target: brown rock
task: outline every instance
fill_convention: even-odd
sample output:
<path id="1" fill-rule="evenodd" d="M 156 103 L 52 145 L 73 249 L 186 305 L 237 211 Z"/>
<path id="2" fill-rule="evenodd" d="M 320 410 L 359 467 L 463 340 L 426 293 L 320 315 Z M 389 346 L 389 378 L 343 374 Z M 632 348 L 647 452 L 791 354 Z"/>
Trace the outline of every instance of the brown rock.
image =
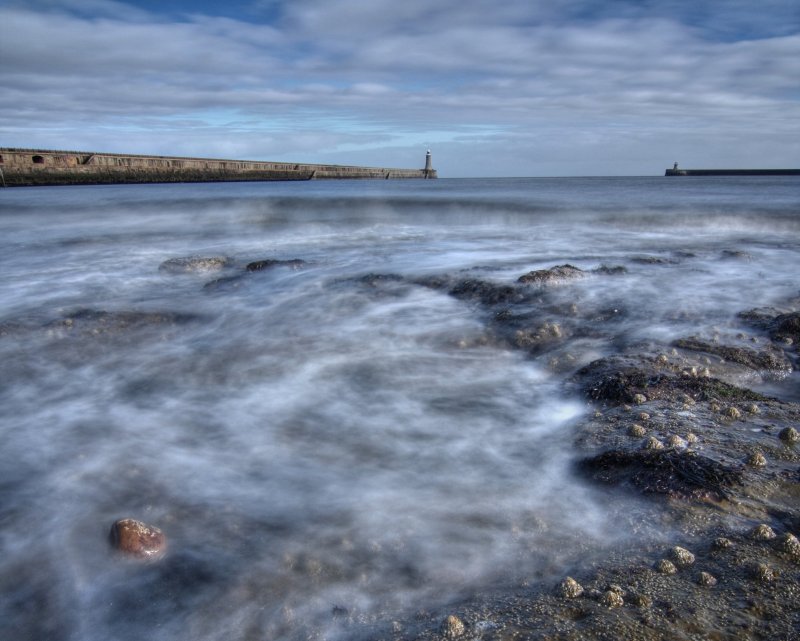
<path id="1" fill-rule="evenodd" d="M 441 632 L 444 637 L 448 639 L 454 639 L 463 635 L 466 630 L 464 623 L 456 616 L 451 614 L 446 617 L 441 626 Z"/>
<path id="2" fill-rule="evenodd" d="M 127 555 L 142 559 L 154 559 L 163 555 L 166 549 L 166 538 L 162 531 L 158 528 L 134 519 L 120 519 L 113 524 L 109 535 L 112 546 Z"/>

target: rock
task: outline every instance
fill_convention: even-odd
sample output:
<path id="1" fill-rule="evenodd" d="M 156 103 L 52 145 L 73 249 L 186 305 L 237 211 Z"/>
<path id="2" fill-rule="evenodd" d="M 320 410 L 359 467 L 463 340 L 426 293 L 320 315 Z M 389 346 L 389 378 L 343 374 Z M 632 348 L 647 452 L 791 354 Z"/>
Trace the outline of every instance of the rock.
<path id="1" fill-rule="evenodd" d="M 655 566 L 656 570 L 662 574 L 668 575 L 672 575 L 677 573 L 677 568 L 675 564 L 671 561 L 667 559 L 660 559 Z"/>
<path id="2" fill-rule="evenodd" d="M 761 541 L 765 541 L 774 539 L 778 536 L 776 534 L 770 526 L 766 524 L 760 524 L 753 529 L 749 534 L 750 538 L 754 540 Z"/>
<path id="3" fill-rule="evenodd" d="M 750 568 L 750 575 L 755 580 L 764 583 L 768 583 L 773 581 L 778 577 L 777 572 L 768 565 L 763 563 L 755 564 Z"/>
<path id="4" fill-rule="evenodd" d="M 639 424 L 634 424 L 630 426 L 628 431 L 629 435 L 635 437 L 643 437 L 647 432 L 646 428 Z"/>
<path id="5" fill-rule="evenodd" d="M 626 267 L 620 265 L 615 266 L 602 265 L 590 271 L 594 273 L 609 275 L 619 275 L 626 274 L 628 271 Z"/>
<path id="6" fill-rule="evenodd" d="M 779 432 L 779 438 L 783 441 L 789 443 L 795 443 L 800 441 L 800 433 L 793 427 L 786 427 Z"/>
<path id="7" fill-rule="evenodd" d="M 688 444 L 686 440 L 677 435 L 672 434 L 668 439 L 667 443 L 670 447 L 680 449 L 686 448 Z"/>
<path id="8" fill-rule="evenodd" d="M 448 615 L 442 623 L 440 630 L 443 636 L 448 639 L 455 639 L 463 635 L 466 630 L 464 623 L 456 615 Z"/>
<path id="9" fill-rule="evenodd" d="M 672 344 L 679 348 L 718 356 L 728 362 L 736 363 L 760 372 L 773 372 L 784 375 L 792 370 L 791 363 L 782 350 L 770 347 L 760 351 L 742 347 L 727 346 L 705 341 L 693 337 L 677 340 Z"/>
<path id="10" fill-rule="evenodd" d="M 746 464 L 752 467 L 764 467 L 767 465 L 767 461 L 764 455 L 760 452 L 755 452 L 746 459 Z"/>
<path id="11" fill-rule="evenodd" d="M 449 290 L 448 294 L 460 300 L 475 300 L 486 306 L 501 304 L 520 302 L 524 299 L 524 295 L 517 288 L 507 285 L 503 285 L 475 279 L 467 279 L 459 282 Z"/>
<path id="12" fill-rule="evenodd" d="M 578 469 L 597 481 L 614 485 L 628 484 L 645 494 L 664 494 L 678 498 L 704 498 L 711 497 L 720 499 L 726 497 L 728 489 L 740 485 L 742 481 L 742 469 L 727 466 L 691 451 L 673 449 L 651 450 L 644 449 L 634 450 L 613 449 L 578 462 Z"/>
<path id="13" fill-rule="evenodd" d="M 163 262 L 159 266 L 159 271 L 176 274 L 197 273 L 202 273 L 222 270 L 231 263 L 229 258 L 222 256 L 203 257 L 201 256 L 190 256 L 169 259 Z"/>
<path id="14" fill-rule="evenodd" d="M 760 409 L 758 405 L 754 403 L 750 404 L 746 406 L 746 411 L 749 413 L 754 415 L 759 413 Z"/>
<path id="15" fill-rule="evenodd" d="M 777 340 L 789 341 L 796 344 L 800 341 L 800 312 L 793 312 L 777 316 L 769 325 L 769 332 L 772 339 Z"/>
<path id="16" fill-rule="evenodd" d="M 741 418 L 741 413 L 736 407 L 730 406 L 725 408 L 722 413 L 729 418 L 736 420 Z"/>
<path id="17" fill-rule="evenodd" d="M 716 585 L 718 581 L 714 576 L 707 572 L 703 571 L 698 574 L 696 579 L 697 583 L 702 586 L 708 587 L 712 587 Z"/>
<path id="18" fill-rule="evenodd" d="M 159 327 L 183 324 L 198 320 L 198 316 L 188 314 L 172 312 L 109 311 L 89 309 L 80 309 L 64 316 L 60 320 L 49 323 L 45 327 L 48 331 L 53 332 L 58 336 L 65 336 L 71 334 L 79 334 L 96 337 L 117 335 L 149 327 Z"/>
<path id="19" fill-rule="evenodd" d="M 584 591 L 583 587 L 574 579 L 571 577 L 566 577 L 559 586 L 559 591 L 562 596 L 569 599 L 580 597 Z"/>
<path id="20" fill-rule="evenodd" d="M 547 269 L 536 270 L 529 272 L 518 278 L 517 282 L 524 284 L 552 284 L 585 277 L 587 273 L 578 268 L 568 264 L 565 264 Z"/>
<path id="21" fill-rule="evenodd" d="M 288 267 L 295 271 L 306 266 L 306 262 L 301 259 L 280 260 L 276 259 L 265 259 L 252 262 L 246 265 L 246 272 L 252 272 L 263 271 L 275 267 Z"/>
<path id="22" fill-rule="evenodd" d="M 622 595 L 618 591 L 612 590 L 608 590 L 600 597 L 600 603 L 610 609 L 621 607 L 624 605 L 624 600 Z"/>
<path id="23" fill-rule="evenodd" d="M 670 554 L 672 561 L 679 567 L 687 567 L 695 563 L 695 555 L 686 549 L 679 546 L 676 546 L 671 549 Z"/>
<path id="24" fill-rule="evenodd" d="M 653 436 L 649 436 L 642 444 L 642 449 L 647 450 L 661 450 L 665 448 L 664 444 L 660 440 Z"/>
<path id="25" fill-rule="evenodd" d="M 127 518 L 116 521 L 112 526 L 109 535 L 112 546 L 121 552 L 133 557 L 143 559 L 157 559 L 165 553 L 167 544 L 166 537 L 160 529 L 137 520 Z"/>
<path id="26" fill-rule="evenodd" d="M 800 560 L 800 541 L 797 537 L 790 533 L 781 536 L 778 546 L 780 550 L 790 555 L 794 560 Z"/>
<path id="27" fill-rule="evenodd" d="M 712 548 L 716 550 L 723 550 L 731 548 L 733 544 L 731 540 L 725 537 L 716 537 L 712 543 Z"/>
<path id="28" fill-rule="evenodd" d="M 638 393 L 633 395 L 633 403 L 639 405 L 643 404 L 647 401 L 647 397 L 642 394 Z"/>

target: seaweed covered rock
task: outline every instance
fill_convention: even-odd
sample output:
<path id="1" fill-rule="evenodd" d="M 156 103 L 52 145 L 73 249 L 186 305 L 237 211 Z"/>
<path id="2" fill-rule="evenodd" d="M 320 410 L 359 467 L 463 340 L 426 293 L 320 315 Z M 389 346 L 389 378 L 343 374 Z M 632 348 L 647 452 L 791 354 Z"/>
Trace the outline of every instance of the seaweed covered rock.
<path id="1" fill-rule="evenodd" d="M 596 360 L 579 370 L 573 379 L 588 397 L 597 401 L 605 401 L 618 404 L 634 403 L 640 394 L 651 400 L 683 401 L 687 394 L 693 401 L 706 400 L 714 400 L 727 402 L 765 400 L 767 398 L 751 390 L 734 386 L 714 378 L 697 376 L 683 372 L 677 373 L 666 367 L 656 358 L 641 356 L 614 356 Z"/>
<path id="2" fill-rule="evenodd" d="M 736 363 L 757 371 L 774 373 L 778 375 L 789 373 L 792 369 L 791 363 L 782 351 L 773 347 L 768 347 L 759 351 L 744 347 L 736 347 L 716 344 L 693 337 L 675 340 L 673 344 L 677 348 L 714 355 L 730 362 Z"/>
<path id="3" fill-rule="evenodd" d="M 189 256 L 168 259 L 161 263 L 159 267 L 159 271 L 168 273 L 177 274 L 204 273 L 222 270 L 231 264 L 231 260 L 224 256 L 212 256 L 208 257 L 200 256 Z"/>
<path id="4" fill-rule="evenodd" d="M 247 272 L 257 272 L 267 270 L 276 267 L 287 267 L 293 270 L 301 269 L 307 265 L 306 261 L 299 259 L 280 260 L 278 259 L 266 259 L 248 263 L 245 268 Z"/>
<path id="5" fill-rule="evenodd" d="M 527 273 L 519 277 L 517 282 L 523 284 L 550 284 L 563 282 L 582 278 L 586 276 L 586 272 L 570 264 L 564 264 L 547 269 L 535 270 Z"/>
<path id="6" fill-rule="evenodd" d="M 525 297 L 524 293 L 513 286 L 500 284 L 478 279 L 468 279 L 457 282 L 448 292 L 451 296 L 461 300 L 472 300 L 488 306 L 499 304 L 517 303 L 523 301 Z"/>
<path id="7" fill-rule="evenodd" d="M 678 498 L 706 498 L 721 499 L 726 497 L 729 489 L 741 484 L 743 475 L 741 469 L 728 466 L 694 452 L 650 449 L 629 450 L 615 449 L 581 460 L 577 468 L 584 474 L 598 482 L 614 485 L 627 485 L 644 494 L 660 494 Z"/>
<path id="8" fill-rule="evenodd" d="M 769 332 L 771 337 L 775 340 L 787 341 L 787 339 L 796 344 L 800 343 L 800 312 L 793 312 L 777 316 L 769 325 Z"/>
<path id="9" fill-rule="evenodd" d="M 97 336 L 118 334 L 147 327 L 177 325 L 187 323 L 198 319 L 197 315 L 173 312 L 108 311 L 89 309 L 80 309 L 46 325 L 47 330 L 56 332 L 60 335 L 77 334 Z"/>

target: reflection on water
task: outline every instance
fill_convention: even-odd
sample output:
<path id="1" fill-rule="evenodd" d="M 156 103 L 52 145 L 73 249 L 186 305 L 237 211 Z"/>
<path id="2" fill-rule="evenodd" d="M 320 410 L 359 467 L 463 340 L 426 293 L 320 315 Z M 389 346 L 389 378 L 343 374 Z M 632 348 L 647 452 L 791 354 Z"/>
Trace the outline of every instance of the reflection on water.
<path id="1" fill-rule="evenodd" d="M 670 183 L 650 179 L 446 181 L 411 184 L 194 185 L 8 190 L 0 194 L 4 278 L 0 286 L 0 353 L 3 365 L 0 469 L 1 629 L 21 638 L 84 639 L 203 639 L 292 638 L 337 626 L 337 621 L 400 617 L 493 584 L 508 585 L 560 577 L 574 560 L 626 535 L 599 494 L 571 476 L 573 427 L 589 409 L 562 386 L 572 367 L 636 341 L 666 341 L 715 325 L 724 328 L 741 309 L 773 305 L 795 294 L 798 259 L 797 184 L 788 180 Z M 525 272 L 567 262 L 585 270 L 624 265 L 616 276 L 600 272 L 527 298 L 512 313 L 559 317 L 558 341 L 538 356 L 515 350 L 489 333 L 495 310 L 431 284 L 467 278 L 508 285 Z M 168 556 L 156 564 L 128 564 L 110 554 L 105 538 L 111 522 L 127 515 L 161 526 L 171 541 Z M 164 260 L 190 256 L 225 256 L 231 260 L 186 273 L 158 270 Z M 303 259 L 248 274 L 243 267 L 251 261 Z"/>

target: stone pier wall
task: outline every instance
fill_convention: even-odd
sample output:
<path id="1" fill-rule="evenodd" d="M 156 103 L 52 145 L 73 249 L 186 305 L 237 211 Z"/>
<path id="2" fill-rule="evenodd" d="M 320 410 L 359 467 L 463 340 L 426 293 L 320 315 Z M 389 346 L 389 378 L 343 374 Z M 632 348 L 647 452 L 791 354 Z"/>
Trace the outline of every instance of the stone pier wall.
<path id="1" fill-rule="evenodd" d="M 124 155 L 101 153 L 10 148 L 0 148 L 0 170 L 6 186 L 183 182 L 308 180 L 327 179 L 432 179 L 437 177 L 436 170 L 425 170 L 329 165 L 162 156 Z"/>

